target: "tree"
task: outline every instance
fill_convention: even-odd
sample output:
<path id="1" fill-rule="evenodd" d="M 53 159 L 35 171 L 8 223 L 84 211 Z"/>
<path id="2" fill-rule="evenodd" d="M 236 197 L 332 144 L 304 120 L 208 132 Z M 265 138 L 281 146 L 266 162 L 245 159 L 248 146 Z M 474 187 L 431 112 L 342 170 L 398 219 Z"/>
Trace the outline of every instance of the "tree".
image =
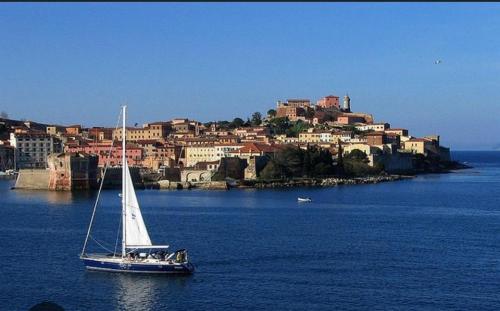
<path id="1" fill-rule="evenodd" d="M 238 118 L 233 119 L 233 120 L 230 125 L 231 128 L 237 128 L 243 126 L 245 122 L 244 121 L 243 119 L 236 117 Z"/>
<path id="2" fill-rule="evenodd" d="M 367 156 L 366 153 L 358 149 L 355 149 L 350 152 L 346 154 L 345 159 L 355 160 L 360 161 L 366 163 L 370 162 L 369 161 Z"/>
<path id="3" fill-rule="evenodd" d="M 305 150 L 294 146 L 287 146 L 276 153 L 275 157 L 266 166 L 260 176 L 264 179 L 307 177 L 332 176 L 335 170 L 331 154 L 328 150 L 322 149 L 315 146 L 309 147 Z"/>
<path id="4" fill-rule="evenodd" d="M 302 121 L 303 120 L 297 120 L 293 125 L 293 126 L 286 131 L 287 136 L 292 137 L 298 137 L 300 132 L 302 132 L 306 130 L 312 126 L 312 125 L 309 124 Z"/>
<path id="5" fill-rule="evenodd" d="M 251 122 L 252 126 L 259 126 L 262 122 L 262 116 L 260 112 L 255 112 L 252 116 Z"/>
<path id="6" fill-rule="evenodd" d="M 307 109 L 305 113 L 305 117 L 309 119 L 312 119 L 314 117 L 315 113 L 314 109 Z"/>
<path id="7" fill-rule="evenodd" d="M 382 164 L 374 163 L 374 167 L 369 165 L 369 160 L 367 156 L 362 150 L 354 149 L 343 157 L 342 165 L 344 173 L 349 176 L 358 176 L 375 175 L 381 173 L 384 169 Z"/>
<path id="8" fill-rule="evenodd" d="M 251 120 L 250 122 L 250 118 L 247 118 L 247 121 L 242 125 L 245 127 L 251 127 L 252 125 Z"/>
<path id="9" fill-rule="evenodd" d="M 266 165 L 263 169 L 260 174 L 260 178 L 266 180 L 278 179 L 282 177 L 281 175 L 281 171 L 280 167 L 275 161 L 271 159 Z"/>
<path id="10" fill-rule="evenodd" d="M 281 134 L 285 134 L 286 130 L 291 126 L 287 117 L 281 117 L 277 118 L 274 118 L 269 121 L 269 124 L 274 133 L 275 134 L 279 135 Z"/>
<path id="11" fill-rule="evenodd" d="M 277 113 L 276 110 L 272 109 L 270 109 L 267 111 L 267 115 L 271 118 L 274 118 L 275 117 Z"/>
<path id="12" fill-rule="evenodd" d="M 8 113 L 4 111 L 1 111 L 0 113 L 0 117 L 6 119 L 10 118 L 9 117 Z"/>

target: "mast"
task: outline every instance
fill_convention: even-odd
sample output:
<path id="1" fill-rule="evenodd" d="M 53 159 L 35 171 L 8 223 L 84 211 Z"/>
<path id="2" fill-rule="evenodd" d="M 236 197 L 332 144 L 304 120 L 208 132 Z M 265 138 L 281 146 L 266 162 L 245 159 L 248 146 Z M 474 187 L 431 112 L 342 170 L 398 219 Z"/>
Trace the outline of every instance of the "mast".
<path id="1" fill-rule="evenodd" d="M 126 177 L 126 167 L 127 163 L 126 152 L 126 107 L 128 106 L 123 106 L 122 109 L 122 168 L 122 258 L 126 256 L 126 205 L 128 204 L 127 200 Z"/>

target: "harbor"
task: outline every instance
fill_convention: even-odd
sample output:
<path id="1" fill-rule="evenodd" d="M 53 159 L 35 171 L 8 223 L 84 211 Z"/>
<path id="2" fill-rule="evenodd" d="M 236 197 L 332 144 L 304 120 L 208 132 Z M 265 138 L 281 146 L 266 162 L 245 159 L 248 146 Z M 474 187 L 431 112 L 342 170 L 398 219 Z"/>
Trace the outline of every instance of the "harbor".
<path id="1" fill-rule="evenodd" d="M 192 276 L 176 278 L 86 272 L 79 258 L 97 192 L 77 191 L 50 191 L 10 190 L 13 180 L 0 180 L 0 216 L 8 221 L 0 229 L 0 244 L 6 249 L 15 249 L 14 258 L 2 271 L 3 281 L 0 288 L 4 295 L 10 297 L 9 306 L 14 310 L 24 310 L 41 301 L 50 300 L 69 310 L 90 309 L 128 310 L 147 309 L 202 309 L 205 305 L 218 306 L 223 310 L 265 308 L 286 309 L 292 301 L 296 309 L 331 310 L 332 304 L 339 309 L 396 309 L 405 301 L 418 309 L 425 309 L 431 302 L 436 309 L 472 309 L 500 304 L 497 298 L 499 271 L 494 268 L 498 256 L 496 231 L 499 226 L 498 193 L 500 170 L 498 153 L 453 153 L 461 161 L 466 161 L 475 168 L 448 174 L 428 174 L 398 181 L 354 186 L 232 189 L 228 191 L 209 191 L 198 189 L 187 191 L 161 191 L 145 189 L 136 191 L 143 217 L 151 237 L 158 241 L 187 248 L 197 270 Z M 95 238 L 105 246 L 114 249 L 120 212 L 119 189 L 103 190 L 95 225 Z M 297 203 L 297 197 L 313 199 L 310 203 Z M 94 246 L 88 252 L 96 252 L 99 248 Z M 390 274 L 391 282 L 384 281 Z"/>

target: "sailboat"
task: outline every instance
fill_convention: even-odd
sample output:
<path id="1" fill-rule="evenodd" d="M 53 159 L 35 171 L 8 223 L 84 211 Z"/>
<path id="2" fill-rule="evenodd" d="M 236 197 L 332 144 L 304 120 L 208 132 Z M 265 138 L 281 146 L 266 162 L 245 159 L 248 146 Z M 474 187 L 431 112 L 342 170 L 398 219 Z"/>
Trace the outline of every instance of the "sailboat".
<path id="1" fill-rule="evenodd" d="M 102 179 L 84 244 L 80 257 L 87 269 L 92 270 L 119 272 L 141 273 L 182 274 L 189 274 L 194 272 L 194 266 L 188 259 L 187 250 L 181 249 L 171 253 L 168 252 L 169 245 L 153 245 L 143 219 L 134 188 L 126 156 L 126 106 L 122 106 L 122 192 L 120 195 L 122 203 L 121 221 L 122 233 L 121 253 L 114 252 L 105 254 L 90 254 L 86 253 L 86 249 L 90 234 L 95 212 L 102 188 L 103 181 L 105 176 Z"/>

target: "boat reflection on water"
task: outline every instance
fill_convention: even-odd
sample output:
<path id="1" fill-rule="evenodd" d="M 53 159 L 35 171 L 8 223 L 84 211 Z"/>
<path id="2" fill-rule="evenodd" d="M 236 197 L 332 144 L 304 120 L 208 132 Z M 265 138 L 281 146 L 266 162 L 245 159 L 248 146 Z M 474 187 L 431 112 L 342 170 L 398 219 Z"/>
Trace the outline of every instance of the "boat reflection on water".
<path id="1" fill-rule="evenodd" d="M 107 273 L 97 272 L 85 273 L 84 278 L 91 283 L 95 283 L 96 287 L 105 284 L 105 286 L 111 286 L 111 300 L 116 303 L 115 310 L 128 310 L 133 311 L 148 310 L 152 310 L 160 306 L 162 310 L 170 307 L 168 301 L 164 296 L 175 296 L 180 291 L 184 292 L 192 275 L 184 275 L 172 277 L 166 277 L 162 275 L 151 274 L 146 277 L 144 275 L 108 272 Z M 177 304 L 173 301 L 171 308 Z"/>

